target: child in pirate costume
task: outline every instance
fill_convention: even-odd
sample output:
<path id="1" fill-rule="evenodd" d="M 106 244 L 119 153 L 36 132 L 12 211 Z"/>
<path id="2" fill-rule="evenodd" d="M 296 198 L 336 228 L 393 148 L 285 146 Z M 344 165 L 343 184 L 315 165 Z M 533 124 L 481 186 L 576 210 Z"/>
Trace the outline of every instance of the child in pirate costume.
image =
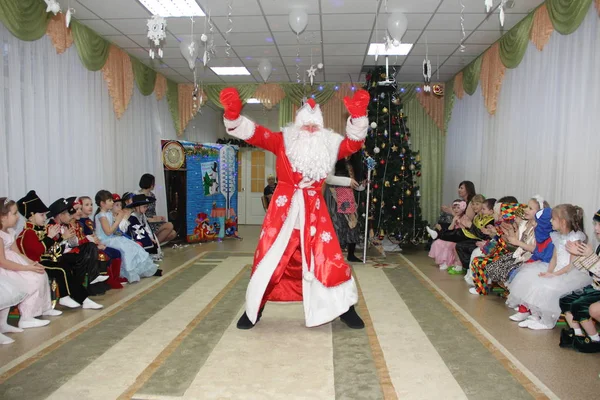
<path id="1" fill-rule="evenodd" d="M 580 352 L 589 353 L 595 353 L 600 352 L 600 336 L 595 325 L 592 309 L 600 309 L 600 244 L 595 251 L 590 244 L 579 242 L 568 242 L 566 246 L 569 253 L 577 257 L 573 263 L 575 268 L 589 273 L 592 278 L 592 284 L 587 286 L 560 299 L 560 307 L 570 328 L 561 331 L 560 347 L 573 347 Z M 593 217 L 595 236 L 600 240 L 600 209 Z"/>
<path id="2" fill-rule="evenodd" d="M 359 186 L 357 179 L 362 181 L 361 170 L 360 153 L 355 153 L 351 156 L 337 161 L 334 170 L 326 179 L 326 184 L 324 194 L 325 199 L 341 248 L 347 247 L 347 260 L 350 262 L 363 262 L 355 254 L 356 245 L 360 240 L 360 230 L 357 212 L 357 206 L 354 195 L 354 190 L 359 191 L 365 190 L 363 186 Z"/>
<path id="3" fill-rule="evenodd" d="M 156 261 L 162 259 L 162 253 L 156 237 L 152 231 L 145 214 L 148 208 L 148 205 L 155 202 L 155 198 L 150 197 L 142 194 L 132 196 L 132 202 L 125 206 L 127 208 L 132 210 L 132 212 L 125 224 L 127 226 L 126 233 L 130 238 L 142 246 L 152 257 Z"/>
<path id="4" fill-rule="evenodd" d="M 63 257 L 64 246 L 60 243 L 51 238 L 57 236 L 60 230 L 60 226 L 56 225 L 46 228 L 46 214 L 49 210 L 34 191 L 30 191 L 25 197 L 17 201 L 18 212 L 27 219 L 23 230 L 17 237 L 17 245 L 20 251 L 30 259 L 43 265 L 49 277 L 54 280 L 58 286 L 60 295 L 59 304 L 71 308 L 81 307 L 88 309 L 100 309 L 104 307 L 88 298 L 88 292 L 74 275 L 73 268 Z"/>
<path id="5" fill-rule="evenodd" d="M 98 249 L 95 243 L 91 242 L 86 238 L 80 241 L 72 224 L 76 212 L 73 207 L 76 197 L 71 197 L 67 199 L 61 197 L 49 206 L 49 219 L 47 225 L 48 230 L 55 225 L 59 227 L 58 233 L 53 236 L 49 235 L 54 241 L 62 243 L 63 249 L 63 259 L 74 268 L 75 275 L 80 282 L 84 282 L 86 275 L 89 283 L 87 288 L 89 295 L 100 295 L 105 293 L 111 287 L 104 283 L 108 278 L 106 270 L 101 271 L 101 266 L 98 261 Z"/>

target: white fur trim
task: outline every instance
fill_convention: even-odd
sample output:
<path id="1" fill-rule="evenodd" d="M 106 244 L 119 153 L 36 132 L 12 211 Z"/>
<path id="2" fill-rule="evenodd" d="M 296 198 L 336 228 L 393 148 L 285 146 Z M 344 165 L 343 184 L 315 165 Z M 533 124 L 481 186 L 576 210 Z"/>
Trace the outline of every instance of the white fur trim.
<path id="1" fill-rule="evenodd" d="M 232 136 L 236 137 L 242 140 L 247 140 L 251 138 L 254 134 L 256 127 L 255 123 L 243 116 L 241 116 L 232 121 L 224 118 L 224 124 L 226 128 L 227 133 Z"/>
<path id="2" fill-rule="evenodd" d="M 302 191 L 296 191 L 292 199 L 288 215 L 275 241 L 257 266 L 250 280 L 246 293 L 246 313 L 253 325 L 256 321 L 261 302 L 267 287 L 274 272 L 286 249 L 294 229 L 298 215 L 301 208 L 297 199 L 302 197 Z"/>
<path id="3" fill-rule="evenodd" d="M 337 286 L 330 288 L 325 287 L 321 282 L 316 279 L 310 281 L 303 278 L 303 302 L 305 314 L 305 323 L 307 327 L 315 327 L 330 322 L 344 313 L 353 305 L 358 302 L 358 296 L 356 284 L 352 277 L 349 280 Z"/>
<path id="4" fill-rule="evenodd" d="M 356 141 L 361 141 L 365 139 L 367 134 L 368 128 L 368 117 L 364 116 L 365 117 L 353 118 L 348 117 L 346 128 L 346 134 L 349 139 Z"/>
<path id="5" fill-rule="evenodd" d="M 318 104 L 313 108 L 307 103 L 297 111 L 294 123 L 295 127 L 301 127 L 305 125 L 316 125 L 323 128 L 324 124 L 323 117 L 320 106 Z"/>
<path id="6" fill-rule="evenodd" d="M 328 175 L 326 179 L 326 183 L 330 185 L 337 186 L 350 187 L 351 185 L 351 178 L 347 177 L 337 176 L 331 174 L 329 175 Z"/>

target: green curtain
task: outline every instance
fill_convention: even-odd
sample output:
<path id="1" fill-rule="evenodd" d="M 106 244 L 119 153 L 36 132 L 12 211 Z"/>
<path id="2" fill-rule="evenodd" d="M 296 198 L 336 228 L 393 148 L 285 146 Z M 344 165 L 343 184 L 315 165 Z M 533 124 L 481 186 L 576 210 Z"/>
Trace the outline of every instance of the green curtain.
<path id="1" fill-rule="evenodd" d="M 179 109 L 178 102 L 179 98 L 178 91 L 178 84 L 170 80 L 167 80 L 167 100 L 169 108 L 173 121 L 177 135 L 181 135 L 181 130 L 179 114 Z"/>
<path id="2" fill-rule="evenodd" d="M 583 21 L 590 7 L 592 0 L 546 0 L 547 9 L 552 23 L 556 31 L 564 35 L 572 34 L 580 25 Z"/>
<path id="3" fill-rule="evenodd" d="M 80 59 L 85 67 L 89 70 L 94 71 L 100 70 L 105 64 L 109 54 L 110 43 L 104 39 L 92 30 L 83 25 L 77 21 L 72 21 L 71 24 L 72 36 L 78 52 Z"/>
<path id="4" fill-rule="evenodd" d="M 133 71 L 137 86 L 141 94 L 145 96 L 152 94 L 154 90 L 157 73 L 152 69 L 133 57 L 130 57 L 132 63 Z"/>
<path id="5" fill-rule="evenodd" d="M 279 126 L 284 127 L 291 123 L 295 117 L 294 112 L 294 105 L 292 101 L 288 97 L 284 97 L 278 104 L 279 108 Z"/>
<path id="6" fill-rule="evenodd" d="M 463 71 L 463 87 L 466 93 L 470 95 L 474 94 L 477 88 L 479 82 L 480 76 L 482 57 L 480 56 L 469 64 Z"/>
<path id="7" fill-rule="evenodd" d="M 532 27 L 534 14 L 531 13 L 515 26 L 499 40 L 499 52 L 502 63 L 508 68 L 515 68 L 519 65 L 523 58 L 528 46 Z"/>
<path id="8" fill-rule="evenodd" d="M 49 20 L 53 14 L 46 12 L 46 5 L 43 0 L 0 0 L 0 22 L 16 37 L 21 40 L 28 41 L 32 41 L 40 39 L 45 34 Z"/>
<path id="9" fill-rule="evenodd" d="M 288 98 L 299 107 L 301 105 L 303 98 L 314 96 L 315 100 L 318 104 L 324 104 L 328 102 L 335 93 L 335 84 L 325 84 L 310 86 L 311 85 L 291 84 L 281 84 L 287 98 Z M 323 88 L 323 90 L 319 90 L 319 86 Z"/>
<path id="10" fill-rule="evenodd" d="M 452 112 L 455 100 L 454 85 L 454 78 L 445 84 L 444 95 L 444 103 L 445 101 L 444 110 L 444 136 L 448 130 L 448 125 L 452 115 Z"/>
<path id="11" fill-rule="evenodd" d="M 204 85 L 203 88 L 204 91 L 211 102 L 221 109 L 223 108 L 219 98 L 220 92 L 224 89 L 228 87 L 235 87 L 238 91 L 243 102 L 243 103 L 254 95 L 257 85 L 258 84 L 240 84 L 236 85 Z"/>
<path id="12" fill-rule="evenodd" d="M 422 216 L 430 223 L 435 223 L 438 218 L 442 199 L 443 181 L 443 174 L 445 150 L 445 137 L 441 131 L 434 122 L 427 114 L 416 97 L 413 97 L 410 101 L 402 105 L 407 119 L 407 126 L 411 133 L 412 151 L 420 151 L 422 176 L 416 178 L 416 182 L 420 187 Z"/>

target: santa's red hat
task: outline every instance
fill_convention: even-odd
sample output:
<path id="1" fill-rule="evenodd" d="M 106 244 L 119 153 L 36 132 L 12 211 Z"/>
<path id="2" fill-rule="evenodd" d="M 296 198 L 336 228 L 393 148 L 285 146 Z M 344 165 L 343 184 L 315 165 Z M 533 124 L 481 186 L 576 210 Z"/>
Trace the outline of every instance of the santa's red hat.
<path id="1" fill-rule="evenodd" d="M 297 112 L 294 124 L 297 127 L 301 127 L 307 125 L 316 125 L 322 128 L 324 125 L 323 120 L 323 116 L 320 107 L 313 98 L 309 98 L 301 108 Z"/>

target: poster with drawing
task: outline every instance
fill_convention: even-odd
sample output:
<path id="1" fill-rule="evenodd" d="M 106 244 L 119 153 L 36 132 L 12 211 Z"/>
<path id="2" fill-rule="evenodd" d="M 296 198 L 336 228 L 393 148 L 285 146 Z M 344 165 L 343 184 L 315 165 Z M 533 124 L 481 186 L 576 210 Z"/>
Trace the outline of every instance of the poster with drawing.
<path id="1" fill-rule="evenodd" d="M 205 162 L 201 163 L 202 178 L 203 182 L 204 194 L 206 196 L 210 196 L 215 195 L 219 193 L 219 187 L 218 162 L 214 161 L 215 162 Z"/>

